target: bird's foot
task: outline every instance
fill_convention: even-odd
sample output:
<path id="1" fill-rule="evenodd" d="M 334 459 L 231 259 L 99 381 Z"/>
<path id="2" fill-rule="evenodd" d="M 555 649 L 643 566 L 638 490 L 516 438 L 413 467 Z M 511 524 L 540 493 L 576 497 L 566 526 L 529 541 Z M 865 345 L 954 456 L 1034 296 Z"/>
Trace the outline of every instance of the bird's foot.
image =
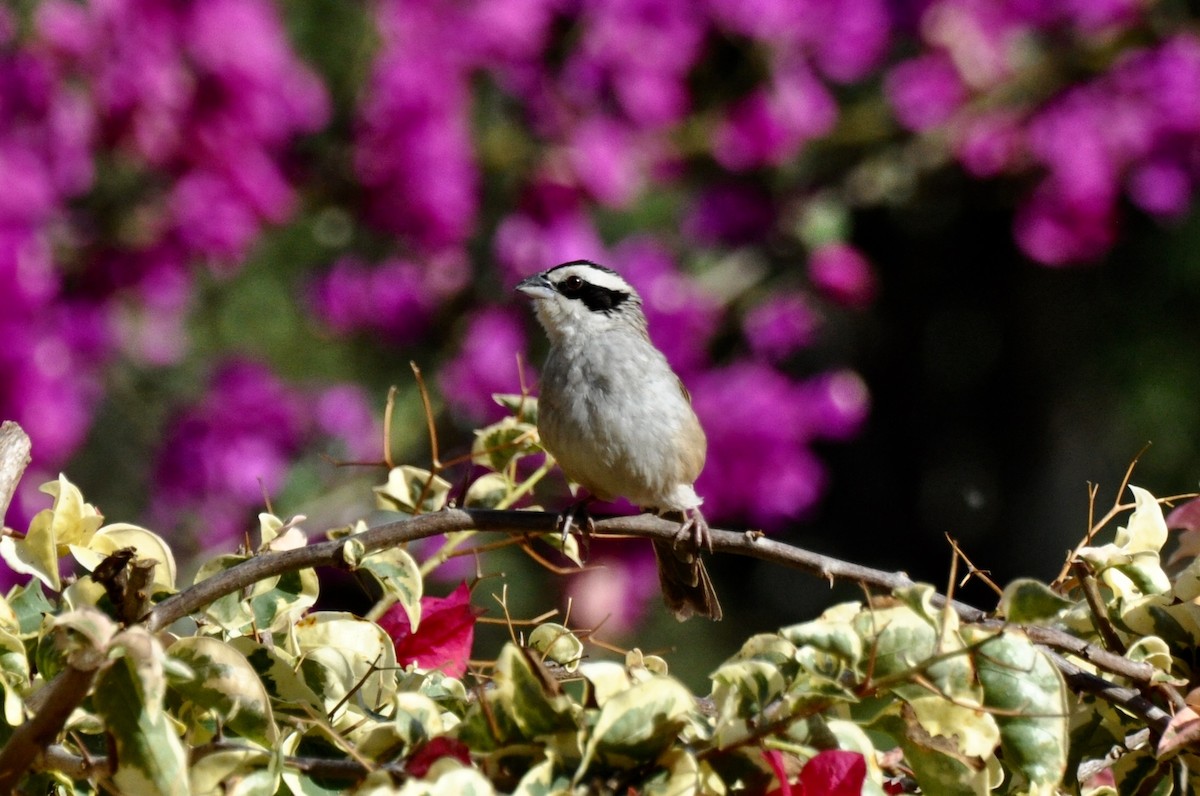
<path id="1" fill-rule="evenodd" d="M 593 498 L 589 497 L 575 502 L 564 511 L 559 517 L 558 523 L 561 531 L 561 542 L 564 548 L 572 529 L 578 529 L 580 538 L 582 559 L 587 560 L 590 544 L 590 540 L 595 532 L 595 522 L 587 509 Z"/>
<path id="2" fill-rule="evenodd" d="M 690 554 L 698 556 L 700 552 L 706 549 L 709 553 L 713 552 L 712 538 L 709 527 L 699 508 L 693 508 L 682 512 L 684 520 L 679 529 L 674 536 L 673 549 L 678 550 L 679 545 L 687 539 L 690 543 Z"/>

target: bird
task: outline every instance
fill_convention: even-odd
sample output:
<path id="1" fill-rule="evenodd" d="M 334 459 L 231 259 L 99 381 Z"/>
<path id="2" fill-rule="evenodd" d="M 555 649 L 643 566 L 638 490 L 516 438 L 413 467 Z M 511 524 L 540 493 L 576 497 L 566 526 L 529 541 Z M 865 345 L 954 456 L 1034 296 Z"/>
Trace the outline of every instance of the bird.
<path id="1" fill-rule="evenodd" d="M 723 612 L 699 552 L 712 549 L 711 533 L 700 509 L 702 499 L 693 487 L 706 461 L 707 440 L 685 386 L 650 339 L 641 296 L 617 271 L 588 260 L 573 260 L 525 278 L 515 288 L 531 300 L 534 312 L 549 341 L 549 349 L 539 382 L 537 425 L 543 448 L 556 460 L 566 477 L 587 491 L 587 497 L 571 506 L 561 517 L 564 539 L 576 518 L 587 517 L 585 531 L 591 528 L 585 509 L 590 501 L 623 498 L 640 507 L 662 514 L 678 514 L 682 521 L 673 543 L 653 542 L 664 601 L 680 622 L 696 615 L 719 621 Z"/>

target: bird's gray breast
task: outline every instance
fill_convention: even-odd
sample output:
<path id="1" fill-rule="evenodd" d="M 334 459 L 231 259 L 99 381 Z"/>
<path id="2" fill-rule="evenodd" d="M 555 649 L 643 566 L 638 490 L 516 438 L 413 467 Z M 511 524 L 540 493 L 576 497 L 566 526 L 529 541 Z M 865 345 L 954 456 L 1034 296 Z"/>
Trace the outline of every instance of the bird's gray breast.
<path id="1" fill-rule="evenodd" d="M 609 335 L 601 335 L 553 348 L 544 368 L 539 405 L 539 426 L 543 444 L 559 462 L 567 476 L 601 498 L 625 497 L 639 506 L 656 506 L 681 482 L 691 483 L 697 473 L 687 473 L 680 446 L 687 428 L 696 421 L 674 375 L 660 353 L 641 338 Z"/>

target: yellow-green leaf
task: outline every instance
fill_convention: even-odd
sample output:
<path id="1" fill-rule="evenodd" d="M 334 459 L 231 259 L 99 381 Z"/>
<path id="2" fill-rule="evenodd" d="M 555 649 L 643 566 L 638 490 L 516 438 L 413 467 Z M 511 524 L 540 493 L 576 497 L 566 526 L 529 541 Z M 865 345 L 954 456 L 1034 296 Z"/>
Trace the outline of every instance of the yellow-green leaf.
<path id="1" fill-rule="evenodd" d="M 118 653 L 112 663 L 98 676 L 92 700 L 96 711 L 105 722 L 115 746 L 117 766 L 112 780 L 121 792 L 150 796 L 182 796 L 188 793 L 187 755 L 169 716 L 163 709 L 165 682 L 162 665 L 165 654 L 155 637 L 140 627 L 133 627 L 118 635 L 111 645 Z"/>
<path id="2" fill-rule="evenodd" d="M 173 592 L 175 588 L 176 565 L 172 551 L 164 539 L 150 530 L 127 523 L 114 523 L 98 529 L 85 545 L 72 545 L 70 549 L 75 558 L 90 572 L 107 557 L 118 550 L 127 547 L 134 548 L 138 558 L 150 559 L 156 562 L 152 581 L 157 591 Z"/>
<path id="3" fill-rule="evenodd" d="M 254 669 L 242 654 L 227 644 L 213 637 L 193 636 L 178 639 L 169 649 L 170 655 L 190 668 L 194 675 L 192 679 L 170 683 L 172 688 L 197 705 L 214 710 L 220 723 L 242 736 L 269 748 L 278 740 L 268 694 Z"/>

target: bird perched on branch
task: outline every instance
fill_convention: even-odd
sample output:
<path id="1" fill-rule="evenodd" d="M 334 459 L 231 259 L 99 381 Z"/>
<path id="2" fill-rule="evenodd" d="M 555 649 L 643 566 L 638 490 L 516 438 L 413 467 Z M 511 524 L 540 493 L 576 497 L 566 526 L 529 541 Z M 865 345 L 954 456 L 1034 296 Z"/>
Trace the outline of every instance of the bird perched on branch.
<path id="1" fill-rule="evenodd" d="M 516 289 L 531 298 L 537 318 L 549 338 L 550 348 L 540 382 L 538 426 L 544 448 L 556 459 L 567 477 L 585 489 L 590 496 L 569 508 L 563 518 L 564 537 L 576 519 L 586 519 L 586 503 L 593 499 L 608 500 L 623 497 L 643 508 L 679 514 L 683 522 L 673 545 L 656 541 L 654 546 L 665 603 L 680 621 L 697 614 L 718 621 L 723 614 L 699 551 L 712 548 L 709 528 L 700 510 L 701 500 L 693 486 L 705 463 L 707 439 L 691 406 L 690 396 L 659 350 L 650 342 L 641 297 L 617 272 L 583 259 L 563 264 L 522 280 Z"/>

